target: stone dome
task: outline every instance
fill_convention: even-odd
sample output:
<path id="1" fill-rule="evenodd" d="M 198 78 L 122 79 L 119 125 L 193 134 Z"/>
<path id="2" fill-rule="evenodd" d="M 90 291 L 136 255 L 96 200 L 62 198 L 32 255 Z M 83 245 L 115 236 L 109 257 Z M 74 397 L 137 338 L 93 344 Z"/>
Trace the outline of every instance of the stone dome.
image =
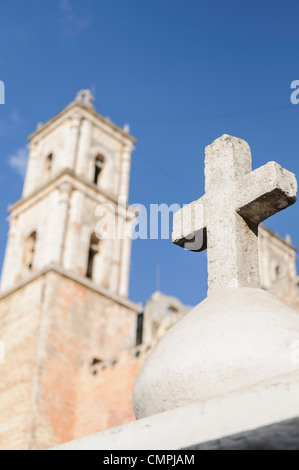
<path id="1" fill-rule="evenodd" d="M 299 338 L 299 313 L 272 295 L 260 289 L 246 288 L 237 288 L 218 292 L 206 299 L 193 309 L 168 331 L 155 347 L 142 368 L 136 380 L 133 397 L 135 414 L 138 419 L 168 410 L 230 394 L 240 394 L 251 389 L 257 391 L 283 383 L 287 386 L 289 382 L 299 378 L 299 366 L 292 362 L 292 348 Z"/>

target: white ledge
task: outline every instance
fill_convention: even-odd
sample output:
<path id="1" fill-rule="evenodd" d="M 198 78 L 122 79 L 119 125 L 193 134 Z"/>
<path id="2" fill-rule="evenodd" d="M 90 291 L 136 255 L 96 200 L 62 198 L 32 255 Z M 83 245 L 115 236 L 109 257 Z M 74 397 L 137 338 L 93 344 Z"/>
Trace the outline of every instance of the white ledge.
<path id="1" fill-rule="evenodd" d="M 276 379 L 275 383 L 265 385 L 263 390 L 252 390 L 245 393 L 239 391 L 227 396 L 223 396 L 207 401 L 179 408 L 145 418 L 119 427 L 78 439 L 56 447 L 51 450 L 172 450 L 181 449 L 194 445 L 238 433 L 255 429 L 299 416 L 299 369 L 295 382 L 294 377 L 289 381 L 284 377 Z"/>

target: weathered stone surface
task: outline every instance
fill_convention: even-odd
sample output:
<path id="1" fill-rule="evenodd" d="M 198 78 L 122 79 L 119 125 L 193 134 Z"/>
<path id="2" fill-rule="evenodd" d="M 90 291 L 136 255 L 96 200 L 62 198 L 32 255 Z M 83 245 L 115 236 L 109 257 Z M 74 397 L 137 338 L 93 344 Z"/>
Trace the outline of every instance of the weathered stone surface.
<path id="1" fill-rule="evenodd" d="M 258 252 L 258 224 L 277 212 L 281 211 L 296 201 L 297 184 L 295 175 L 281 168 L 278 164 L 271 162 L 256 170 L 251 173 L 251 153 L 248 145 L 245 141 L 225 134 L 206 148 L 205 171 L 205 188 L 206 194 L 200 199 L 185 207 L 174 216 L 173 243 L 193 251 L 201 251 L 207 248 L 208 253 L 209 293 L 226 288 L 247 287 L 260 287 Z M 195 236 L 194 242 L 189 241 Z"/>
<path id="2" fill-rule="evenodd" d="M 133 416 L 131 398 L 134 379 L 145 356 L 136 357 L 129 353 L 116 361 L 106 364 L 112 358 L 119 358 L 124 350 L 129 351 L 135 344 L 137 312 L 83 284 L 53 269 L 39 276 L 10 294 L 0 297 L 0 338 L 4 341 L 6 348 L 6 363 L 1 365 L 0 402 L 1 431 L 0 436 L 0 449 L 44 449 L 59 443 L 132 420 Z M 91 364 L 96 361 L 107 366 L 97 372 Z"/>

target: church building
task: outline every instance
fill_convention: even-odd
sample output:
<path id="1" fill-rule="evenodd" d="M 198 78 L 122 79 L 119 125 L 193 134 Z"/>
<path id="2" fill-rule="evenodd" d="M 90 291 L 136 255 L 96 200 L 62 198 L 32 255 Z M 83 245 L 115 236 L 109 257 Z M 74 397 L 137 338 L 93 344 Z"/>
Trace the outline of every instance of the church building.
<path id="1" fill-rule="evenodd" d="M 131 240 L 128 235 L 135 213 L 128 204 L 119 205 L 119 199 L 127 201 L 129 192 L 131 157 L 136 139 L 130 135 L 128 125 L 122 129 L 98 113 L 92 104 L 93 98 L 88 90 L 82 90 L 71 104 L 45 124 L 39 124 L 37 130 L 30 136 L 29 157 L 22 198 L 10 207 L 9 231 L 1 281 L 0 306 L 0 339 L 5 345 L 5 364 L 1 366 L 0 399 L 0 449 L 43 449 L 134 420 L 132 392 L 136 377 L 145 359 L 161 335 L 190 310 L 177 299 L 156 292 L 144 307 L 129 300 L 128 295 L 131 247 Z M 285 241 L 262 225 L 259 231 L 261 286 L 299 310 L 298 280 L 296 270 L 296 250 L 288 237 Z M 95 228 L 98 222 L 96 208 L 104 204 L 112 208 L 119 237 L 110 238 L 100 237 Z"/>

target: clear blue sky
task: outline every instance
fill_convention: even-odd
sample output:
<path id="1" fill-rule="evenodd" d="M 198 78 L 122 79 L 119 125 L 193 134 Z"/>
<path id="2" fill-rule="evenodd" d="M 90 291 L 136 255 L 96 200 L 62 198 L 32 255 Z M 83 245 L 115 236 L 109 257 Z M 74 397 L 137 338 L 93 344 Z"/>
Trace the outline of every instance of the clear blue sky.
<path id="1" fill-rule="evenodd" d="M 37 0 L 12 0 L 1 4 L 0 19 L 0 79 L 6 84 L 6 104 L 0 106 L 0 176 L 1 188 L 0 221 L 1 225 L 0 254 L 2 261 L 7 235 L 6 206 L 21 196 L 22 182 L 19 172 L 27 137 L 36 127 L 38 121 L 46 121 L 68 104 L 82 87 L 95 90 L 97 111 L 121 125 L 129 121 L 132 134 L 138 138 L 132 166 L 130 203 L 187 203 L 200 197 L 204 191 L 204 148 L 216 138 L 225 133 L 245 139 L 251 145 L 254 169 L 273 159 L 299 176 L 299 107 L 290 103 L 290 83 L 299 77 L 299 0 L 204 1 L 198 0 L 55 0 L 48 2 Z M 156 288 L 156 263 L 161 264 L 161 288 L 165 293 L 179 297 L 185 303 L 194 304 L 205 297 L 207 288 L 206 255 L 190 253 L 172 245 L 168 240 L 140 240 L 133 243 L 130 295 L 133 300 L 145 301 Z M 290 232 L 294 244 L 299 247 L 298 217 L 299 208 L 298 204 L 267 220 L 267 226 L 283 235 Z"/>

